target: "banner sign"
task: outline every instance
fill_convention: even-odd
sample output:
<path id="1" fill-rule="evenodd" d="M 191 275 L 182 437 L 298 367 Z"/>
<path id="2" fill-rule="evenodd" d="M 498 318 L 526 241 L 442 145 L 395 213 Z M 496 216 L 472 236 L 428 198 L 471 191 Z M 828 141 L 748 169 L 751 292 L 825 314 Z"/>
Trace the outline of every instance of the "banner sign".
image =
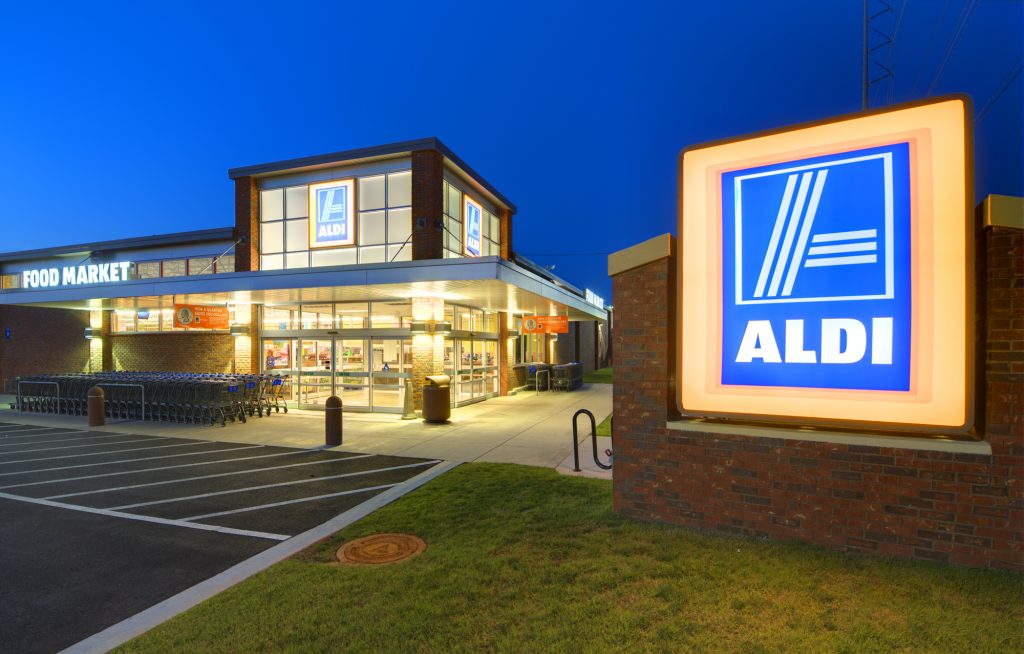
<path id="1" fill-rule="evenodd" d="M 355 245 L 355 179 L 346 179 L 310 184 L 308 188 L 309 218 L 309 244 L 311 248 L 323 248 Z"/>
<path id="2" fill-rule="evenodd" d="M 207 305 L 175 304 L 173 308 L 173 323 L 175 328 L 228 330 L 230 326 L 229 309 L 225 306 Z"/>
<path id="3" fill-rule="evenodd" d="M 49 288 L 118 282 L 127 280 L 133 263 L 129 262 L 113 262 L 107 263 L 70 266 L 26 270 L 22 274 L 22 288 Z"/>
<path id="4" fill-rule="evenodd" d="M 568 333 L 568 316 L 530 316 L 522 318 L 522 333 L 533 334 L 548 333 L 546 334 Z"/>
<path id="5" fill-rule="evenodd" d="M 481 252 L 482 226 L 482 207 L 467 196 L 465 196 L 464 207 L 464 247 L 465 253 L 471 256 L 480 256 Z"/>
<path id="6" fill-rule="evenodd" d="M 838 421 L 957 431 L 971 427 L 972 247 L 967 188 L 970 133 L 963 99 L 946 99 L 686 150 L 681 161 L 680 243 L 680 408 L 686 415 L 761 416 L 793 422 Z"/>

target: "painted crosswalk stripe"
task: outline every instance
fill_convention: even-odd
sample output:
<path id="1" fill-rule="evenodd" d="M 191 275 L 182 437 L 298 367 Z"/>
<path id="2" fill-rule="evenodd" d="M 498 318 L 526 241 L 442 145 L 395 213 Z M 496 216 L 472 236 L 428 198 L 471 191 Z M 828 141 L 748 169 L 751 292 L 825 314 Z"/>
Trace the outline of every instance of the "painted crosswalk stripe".
<path id="1" fill-rule="evenodd" d="M 105 447 L 146 442 L 151 442 L 159 439 L 152 437 L 147 437 L 137 440 L 123 441 L 119 441 L 111 443 L 93 443 L 82 445 L 67 445 L 56 447 L 45 447 L 33 449 L 0 452 L 0 456 L 23 454 L 34 452 L 45 452 L 69 449 L 77 449 L 89 447 Z"/>

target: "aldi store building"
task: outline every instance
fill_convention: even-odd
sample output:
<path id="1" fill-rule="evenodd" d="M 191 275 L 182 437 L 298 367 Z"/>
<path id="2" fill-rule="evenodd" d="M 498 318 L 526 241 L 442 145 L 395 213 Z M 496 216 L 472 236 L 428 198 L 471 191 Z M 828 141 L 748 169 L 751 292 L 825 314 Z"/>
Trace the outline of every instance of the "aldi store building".
<path id="1" fill-rule="evenodd" d="M 0 254 L 0 378 L 9 389 L 19 375 L 61 371 L 160 370 L 203 372 L 274 372 L 290 376 L 289 399 L 304 408 L 318 408 L 331 394 L 341 396 L 346 410 L 402 411 L 406 379 L 413 379 L 414 404 L 420 408 L 421 381 L 429 374 L 450 374 L 454 406 L 510 393 L 527 384 L 530 364 L 580 361 L 586 370 L 608 363 L 608 314 L 599 300 L 512 252 L 513 204 L 435 138 L 234 169 L 228 172 L 235 185 L 235 223 L 233 227 Z M 550 326 L 568 322 L 570 332 L 559 335 Z M 559 320 L 529 320 L 554 315 Z"/>

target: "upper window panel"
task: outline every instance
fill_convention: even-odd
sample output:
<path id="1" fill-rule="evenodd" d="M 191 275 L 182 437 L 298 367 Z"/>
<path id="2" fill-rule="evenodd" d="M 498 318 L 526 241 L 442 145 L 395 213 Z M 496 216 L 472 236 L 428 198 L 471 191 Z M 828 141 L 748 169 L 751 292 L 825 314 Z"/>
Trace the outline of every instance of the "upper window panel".
<path id="1" fill-rule="evenodd" d="M 261 191 L 260 204 L 260 217 L 262 222 L 274 221 L 283 219 L 284 215 L 284 194 L 282 189 L 274 189 L 272 190 Z"/>

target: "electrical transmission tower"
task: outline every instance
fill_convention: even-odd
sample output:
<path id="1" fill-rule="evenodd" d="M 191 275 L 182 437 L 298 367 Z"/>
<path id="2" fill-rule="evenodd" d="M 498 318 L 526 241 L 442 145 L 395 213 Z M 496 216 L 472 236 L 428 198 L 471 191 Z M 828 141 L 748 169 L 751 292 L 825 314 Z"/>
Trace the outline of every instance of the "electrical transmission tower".
<path id="1" fill-rule="evenodd" d="M 885 90 L 884 97 L 885 102 L 893 102 L 895 75 L 890 67 L 893 47 L 906 8 L 907 0 L 903 0 L 897 18 L 893 3 L 887 0 L 863 0 L 863 40 L 862 63 L 862 110 L 870 108 L 872 93 L 877 87 Z"/>

